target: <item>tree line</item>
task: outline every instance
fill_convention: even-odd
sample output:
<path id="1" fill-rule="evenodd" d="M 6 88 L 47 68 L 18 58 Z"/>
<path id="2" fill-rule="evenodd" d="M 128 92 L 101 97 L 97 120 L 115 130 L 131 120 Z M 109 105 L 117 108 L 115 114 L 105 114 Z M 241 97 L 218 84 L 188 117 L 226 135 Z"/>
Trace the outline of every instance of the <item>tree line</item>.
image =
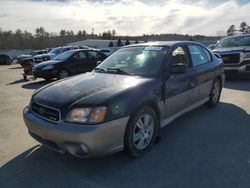
<path id="1" fill-rule="evenodd" d="M 116 30 L 112 29 L 98 34 L 94 33 L 94 27 L 91 33 L 87 33 L 86 30 L 80 30 L 76 33 L 72 30 L 68 30 L 62 29 L 57 33 L 51 33 L 46 31 L 44 27 L 39 27 L 35 29 L 34 33 L 24 30 L 18 29 L 14 32 L 10 30 L 3 30 L 0 26 L 0 50 L 9 50 L 16 49 L 14 50 L 35 49 L 40 49 L 51 48 L 64 45 L 70 43 L 87 39 L 94 39 L 113 40 L 117 40 L 117 43 L 110 42 L 109 47 L 116 46 L 120 46 L 127 45 L 131 43 L 130 41 L 134 41 L 134 43 L 138 43 L 140 40 L 145 42 L 150 41 L 159 41 L 182 40 L 198 41 L 211 40 L 217 40 L 219 37 L 209 37 L 201 35 L 196 35 L 190 36 L 192 35 L 172 34 L 152 34 L 150 35 L 144 34 L 140 36 L 117 36 Z M 123 45 L 122 40 L 126 41 Z"/>
<path id="2" fill-rule="evenodd" d="M 227 32 L 227 36 L 233 36 L 237 34 L 237 33 L 244 34 L 250 34 L 250 26 L 244 21 L 240 23 L 239 28 L 235 28 L 237 27 L 234 25 L 232 25 L 228 28 L 226 34 Z"/>

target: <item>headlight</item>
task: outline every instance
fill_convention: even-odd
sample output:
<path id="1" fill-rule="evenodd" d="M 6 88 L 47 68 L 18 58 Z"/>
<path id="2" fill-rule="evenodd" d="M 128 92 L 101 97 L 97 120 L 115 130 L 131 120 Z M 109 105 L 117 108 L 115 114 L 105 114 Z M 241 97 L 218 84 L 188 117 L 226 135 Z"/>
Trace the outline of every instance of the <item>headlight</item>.
<path id="1" fill-rule="evenodd" d="M 48 65 L 44 67 L 43 66 L 42 70 L 47 70 L 55 68 L 54 67 L 54 65 Z"/>
<path id="2" fill-rule="evenodd" d="M 50 56 L 46 56 L 42 58 L 44 59 L 42 60 L 50 60 Z"/>
<path id="3" fill-rule="evenodd" d="M 243 53 L 243 59 L 246 60 L 250 60 L 250 52 L 246 52 L 248 53 Z"/>
<path id="4" fill-rule="evenodd" d="M 102 122 L 105 116 L 106 112 L 106 107 L 98 107 L 94 108 L 76 108 L 70 111 L 67 115 L 65 119 L 66 121 L 76 123 L 98 123 Z"/>

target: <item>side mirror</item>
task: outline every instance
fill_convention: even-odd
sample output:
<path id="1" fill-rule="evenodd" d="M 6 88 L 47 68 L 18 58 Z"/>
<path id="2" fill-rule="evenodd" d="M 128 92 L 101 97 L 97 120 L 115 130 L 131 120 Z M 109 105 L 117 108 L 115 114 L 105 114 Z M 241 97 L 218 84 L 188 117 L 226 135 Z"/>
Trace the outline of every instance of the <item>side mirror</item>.
<path id="1" fill-rule="evenodd" d="M 187 70 L 187 65 L 182 63 L 178 63 L 180 64 L 175 64 L 171 65 L 170 70 L 171 73 L 174 74 L 182 74 L 186 72 Z"/>
<path id="2" fill-rule="evenodd" d="M 97 61 L 97 65 L 101 64 L 102 61 Z"/>
<path id="3" fill-rule="evenodd" d="M 212 44 L 207 47 L 207 48 L 211 50 L 215 49 L 216 44 L 215 46 L 215 44 Z"/>

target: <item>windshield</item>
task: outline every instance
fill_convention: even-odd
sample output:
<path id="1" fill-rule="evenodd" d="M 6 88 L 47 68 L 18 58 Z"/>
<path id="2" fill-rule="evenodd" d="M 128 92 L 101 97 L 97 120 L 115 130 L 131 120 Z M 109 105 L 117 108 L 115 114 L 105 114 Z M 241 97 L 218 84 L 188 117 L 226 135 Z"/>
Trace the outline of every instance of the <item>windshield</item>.
<path id="1" fill-rule="evenodd" d="M 33 53 L 32 51 L 32 56 L 38 55 L 42 54 L 42 51 L 34 51 Z"/>
<path id="2" fill-rule="evenodd" d="M 58 60 L 65 60 L 69 58 L 70 57 L 72 57 L 70 56 L 76 52 L 74 51 L 67 51 L 65 52 L 60 54 L 53 59 Z"/>
<path id="3" fill-rule="evenodd" d="M 223 39 L 217 44 L 216 48 L 228 48 L 233 47 L 246 46 L 250 46 L 250 36 L 238 36 L 240 37 L 227 38 Z"/>
<path id="4" fill-rule="evenodd" d="M 168 47 L 133 47 L 131 48 L 126 48 L 119 50 L 102 62 L 95 70 L 95 71 L 99 71 L 111 73 L 123 74 L 127 74 L 143 76 L 152 76 L 156 74 L 159 70 L 162 64 L 164 58 L 167 53 L 167 51 Z"/>
<path id="5" fill-rule="evenodd" d="M 59 48 L 56 48 L 49 52 L 49 53 L 58 54 L 62 49 L 62 47 L 57 47 Z"/>

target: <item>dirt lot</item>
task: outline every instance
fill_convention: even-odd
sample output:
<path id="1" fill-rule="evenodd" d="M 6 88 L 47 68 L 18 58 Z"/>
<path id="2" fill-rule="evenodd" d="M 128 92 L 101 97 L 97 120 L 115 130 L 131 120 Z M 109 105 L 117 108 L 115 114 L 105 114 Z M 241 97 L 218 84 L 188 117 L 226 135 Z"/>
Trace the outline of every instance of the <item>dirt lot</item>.
<path id="1" fill-rule="evenodd" d="M 27 130 L 22 119 L 22 110 L 27 105 L 34 90 L 46 84 L 43 80 L 30 81 L 24 82 L 21 76 L 22 70 L 18 65 L 0 66 L 0 168 L 0 187 L 68 187 L 72 186 L 77 187 L 187 187 L 209 187 L 228 188 L 232 187 L 249 188 L 250 182 L 250 80 L 232 80 L 227 82 L 222 94 L 221 102 L 217 108 L 211 109 L 202 106 L 176 120 L 161 131 L 162 139 L 148 154 L 139 159 L 132 159 L 121 152 L 117 154 L 98 159 L 78 159 L 68 155 L 59 154 L 42 147 L 28 135 Z"/>

